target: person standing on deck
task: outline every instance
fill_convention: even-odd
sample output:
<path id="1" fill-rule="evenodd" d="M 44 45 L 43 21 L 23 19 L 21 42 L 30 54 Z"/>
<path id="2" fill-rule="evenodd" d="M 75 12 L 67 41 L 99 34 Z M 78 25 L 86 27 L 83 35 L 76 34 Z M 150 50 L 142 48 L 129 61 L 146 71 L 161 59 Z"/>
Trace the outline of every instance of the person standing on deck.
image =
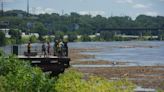
<path id="1" fill-rule="evenodd" d="M 43 54 L 45 58 L 46 55 L 46 47 L 44 42 L 43 41 L 42 48 L 42 56 Z"/>
<path id="2" fill-rule="evenodd" d="M 67 56 L 68 56 L 68 48 L 67 41 L 64 41 L 64 55 Z"/>
<path id="3" fill-rule="evenodd" d="M 50 53 L 50 49 L 51 47 L 49 42 L 47 42 L 47 54 L 49 57 Z"/>
<path id="4" fill-rule="evenodd" d="M 28 56 L 30 56 L 31 50 L 31 43 L 29 42 L 27 46 L 27 50 Z"/>
<path id="5" fill-rule="evenodd" d="M 58 44 L 58 56 L 62 56 L 63 54 L 63 48 L 64 44 L 61 38 Z"/>
<path id="6" fill-rule="evenodd" d="M 58 45 L 59 41 L 58 40 L 54 40 L 54 56 L 57 56 L 58 49 Z"/>

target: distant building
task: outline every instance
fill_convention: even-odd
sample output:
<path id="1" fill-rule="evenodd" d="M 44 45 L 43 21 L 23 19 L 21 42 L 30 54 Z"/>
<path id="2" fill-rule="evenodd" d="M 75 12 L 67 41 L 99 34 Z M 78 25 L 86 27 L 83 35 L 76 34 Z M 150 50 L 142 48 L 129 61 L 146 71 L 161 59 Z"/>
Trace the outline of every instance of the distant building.
<path id="1" fill-rule="evenodd" d="M 100 33 L 97 33 L 94 35 L 99 36 L 100 36 Z"/>
<path id="2" fill-rule="evenodd" d="M 33 36 L 35 36 L 37 39 L 39 36 L 39 34 L 37 33 L 31 33 L 28 35 Z"/>
<path id="3" fill-rule="evenodd" d="M 89 36 L 91 39 L 96 37 L 96 35 L 89 35 Z"/>
<path id="4" fill-rule="evenodd" d="M 54 35 L 50 35 L 51 38 L 55 38 L 55 36 Z"/>
<path id="5" fill-rule="evenodd" d="M 9 36 L 9 30 L 11 29 L 0 29 L 0 31 L 2 31 L 5 35 L 6 38 L 11 38 L 10 34 Z"/>
<path id="6" fill-rule="evenodd" d="M 23 32 L 22 33 L 21 37 L 28 37 L 35 36 L 37 39 L 39 36 L 39 34 L 37 33 L 31 33 L 28 35 Z"/>
<path id="7" fill-rule="evenodd" d="M 64 35 L 63 38 L 63 39 L 67 39 L 68 37 L 68 35 Z"/>
<path id="8" fill-rule="evenodd" d="M 82 36 L 81 35 L 77 35 L 77 39 L 80 39 Z"/>

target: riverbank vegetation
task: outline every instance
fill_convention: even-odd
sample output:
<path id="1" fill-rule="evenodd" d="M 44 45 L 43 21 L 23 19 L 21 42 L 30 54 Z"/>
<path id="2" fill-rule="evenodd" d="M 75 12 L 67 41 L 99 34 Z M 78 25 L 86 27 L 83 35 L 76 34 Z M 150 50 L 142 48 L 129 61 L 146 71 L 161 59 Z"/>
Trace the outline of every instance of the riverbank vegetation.
<path id="1" fill-rule="evenodd" d="M 29 61 L 24 61 L 17 59 L 13 56 L 11 56 L 8 58 L 7 59 L 3 57 L 3 54 L 1 54 L 0 59 L 0 92 L 46 92 L 85 92 L 123 92 L 121 91 L 128 92 L 132 92 L 132 90 L 136 87 L 130 81 L 124 80 L 110 81 L 104 78 L 99 77 L 95 76 L 87 76 L 73 69 L 68 69 L 65 73 L 61 74 L 57 77 L 49 77 L 51 76 L 47 73 L 43 73 L 41 69 L 37 67 L 31 67 L 30 63 L 27 62 Z"/>
<path id="2" fill-rule="evenodd" d="M 43 36 L 48 36 L 51 38 L 52 34 L 56 38 L 61 38 L 65 36 L 68 36 L 67 40 L 70 41 L 119 41 L 134 40 L 133 38 L 129 38 L 123 37 L 125 33 L 125 35 L 135 35 L 139 37 L 135 40 L 164 40 L 164 30 L 160 30 L 160 34 L 159 32 L 154 32 L 141 30 L 139 34 L 130 30 L 126 30 L 121 36 L 118 36 L 119 34 L 121 32 L 117 32 L 118 35 L 116 35 L 116 31 L 118 31 L 119 30 L 109 31 L 104 31 L 100 29 L 111 28 L 163 28 L 164 26 L 164 18 L 163 16 L 159 16 L 153 17 L 152 16 L 140 15 L 134 19 L 128 16 L 118 16 L 104 17 L 100 15 L 95 16 L 87 15 L 81 15 L 77 13 L 73 12 L 69 14 L 60 15 L 56 13 L 48 14 L 41 14 L 37 15 L 31 14 L 27 16 L 26 12 L 19 10 L 10 10 L 12 11 L 8 11 L 4 12 L 4 16 L 2 17 L 1 15 L 0 19 L 1 23 L 0 28 L 6 29 L 10 29 L 9 35 L 10 33 L 11 37 L 12 38 L 4 40 L 4 35 L 1 31 L 0 34 L 0 41 L 2 42 L 0 45 L 8 44 L 11 43 L 13 44 L 18 43 L 22 43 L 27 42 L 24 40 L 28 40 L 23 36 L 19 36 L 23 33 L 27 34 L 34 33 L 38 33 L 40 37 L 35 37 L 38 39 L 33 41 L 34 42 L 41 40 L 45 40 Z M 154 35 L 159 36 L 157 37 L 153 37 Z"/>

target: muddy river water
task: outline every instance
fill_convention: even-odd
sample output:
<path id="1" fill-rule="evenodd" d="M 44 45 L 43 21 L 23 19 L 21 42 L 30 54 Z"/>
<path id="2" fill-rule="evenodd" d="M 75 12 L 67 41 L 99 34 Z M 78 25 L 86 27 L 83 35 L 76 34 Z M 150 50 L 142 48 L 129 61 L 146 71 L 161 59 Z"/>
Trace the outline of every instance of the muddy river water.
<path id="1" fill-rule="evenodd" d="M 87 60 L 92 60 L 90 61 L 97 60 L 113 61 L 124 62 L 129 62 L 130 65 L 137 65 L 142 66 L 142 65 L 146 66 L 157 65 L 164 65 L 164 42 L 160 41 L 127 41 L 123 42 L 83 42 L 69 43 L 69 47 L 72 48 L 95 48 L 98 50 L 87 51 L 81 52 L 82 54 L 95 55 L 95 57 L 94 58 L 90 58 Z"/>

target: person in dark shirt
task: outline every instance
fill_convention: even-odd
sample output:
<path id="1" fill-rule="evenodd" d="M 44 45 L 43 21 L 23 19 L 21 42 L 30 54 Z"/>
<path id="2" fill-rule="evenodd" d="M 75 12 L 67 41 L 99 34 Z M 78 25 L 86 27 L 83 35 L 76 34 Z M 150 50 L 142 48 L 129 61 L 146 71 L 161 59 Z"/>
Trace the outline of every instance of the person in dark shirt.
<path id="1" fill-rule="evenodd" d="M 43 41 L 42 48 L 42 56 L 43 54 L 45 58 L 46 55 L 46 47 L 44 42 Z"/>
<path id="2" fill-rule="evenodd" d="M 49 57 L 50 53 L 50 49 L 51 47 L 49 42 L 47 42 L 47 54 Z"/>
<path id="3" fill-rule="evenodd" d="M 68 56 L 68 48 L 67 41 L 64 41 L 64 55 L 67 56 Z"/>
<path id="4" fill-rule="evenodd" d="M 29 56 L 31 52 L 31 43 L 29 42 L 27 46 L 27 50 Z"/>
<path id="5" fill-rule="evenodd" d="M 54 56 L 55 56 L 59 55 L 57 54 L 58 50 L 58 45 L 59 41 L 58 40 L 54 40 Z"/>

